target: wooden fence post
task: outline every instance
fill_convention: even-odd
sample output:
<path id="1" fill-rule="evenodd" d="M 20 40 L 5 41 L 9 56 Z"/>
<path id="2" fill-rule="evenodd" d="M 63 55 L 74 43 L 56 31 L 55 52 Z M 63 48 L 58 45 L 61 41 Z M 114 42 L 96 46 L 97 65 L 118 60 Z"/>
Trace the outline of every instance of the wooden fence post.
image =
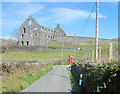
<path id="1" fill-rule="evenodd" d="M 89 64 L 90 62 L 90 52 L 89 54 Z"/>
<path id="2" fill-rule="evenodd" d="M 101 61 L 101 47 L 99 47 L 99 61 Z"/>
<path id="3" fill-rule="evenodd" d="M 92 50 L 92 63 L 94 60 L 94 50 Z"/>
<path id="4" fill-rule="evenodd" d="M 86 53 L 86 62 L 88 59 L 88 55 Z"/>

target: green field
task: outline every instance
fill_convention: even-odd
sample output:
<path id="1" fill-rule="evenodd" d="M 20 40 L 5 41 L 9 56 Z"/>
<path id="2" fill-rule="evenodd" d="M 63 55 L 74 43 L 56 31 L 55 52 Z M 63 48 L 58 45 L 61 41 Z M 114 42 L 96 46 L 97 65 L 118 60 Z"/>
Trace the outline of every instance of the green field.
<path id="1" fill-rule="evenodd" d="M 54 61 L 59 60 L 61 59 L 62 51 L 61 49 L 47 49 L 41 52 L 6 52 L 2 54 L 2 60 L 33 60 L 48 61 Z M 86 53 L 88 56 L 88 53 L 92 53 L 92 49 L 95 49 L 95 44 L 91 43 L 92 44 L 87 44 L 71 45 L 72 46 L 68 45 L 71 44 L 66 42 L 64 44 L 64 48 L 72 48 L 76 47 L 79 48 L 77 47 L 82 48 L 82 47 L 85 48 L 92 48 L 88 50 L 81 50 L 77 51 L 76 49 L 75 53 L 75 57 L 79 58 L 80 59 L 84 57 L 86 57 Z M 101 47 L 101 56 L 104 57 L 108 58 L 109 56 L 109 46 L 110 44 L 105 43 L 103 44 L 99 44 L 99 47 Z M 69 56 L 72 55 L 74 56 L 74 50 L 63 50 L 63 58 L 64 60 L 68 60 Z M 55 42 L 51 42 L 49 45 L 49 47 L 61 47 L 62 42 L 58 42 L 54 41 Z M 117 53 L 117 49 L 116 49 L 118 45 L 117 44 L 113 44 L 113 55 L 116 55 Z"/>
<path id="2" fill-rule="evenodd" d="M 60 60 L 61 59 L 62 51 L 59 49 L 47 49 L 41 52 L 7 52 L 2 54 L 2 60 L 33 60 L 48 61 L 53 61 Z M 92 50 L 79 50 L 81 51 L 76 51 L 76 57 L 82 58 L 83 57 L 90 52 L 91 54 Z M 72 50 L 64 50 L 63 53 L 63 58 L 64 60 L 68 60 L 69 56 L 74 54 L 74 51 Z"/>

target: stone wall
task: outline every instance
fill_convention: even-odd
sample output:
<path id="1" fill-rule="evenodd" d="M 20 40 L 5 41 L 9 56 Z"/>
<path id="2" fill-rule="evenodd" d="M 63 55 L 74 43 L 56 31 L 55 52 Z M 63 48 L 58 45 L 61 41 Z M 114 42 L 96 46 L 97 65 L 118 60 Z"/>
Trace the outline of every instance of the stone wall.
<path id="1" fill-rule="evenodd" d="M 85 37 L 81 37 L 67 36 L 55 36 L 55 40 L 53 41 L 58 41 L 71 42 L 76 43 L 74 42 L 79 43 L 95 43 L 95 38 Z M 118 41 L 117 40 L 107 39 L 99 39 L 99 43 L 112 43 L 110 42 L 114 43 L 118 43 Z"/>
<path id="2" fill-rule="evenodd" d="M 13 51 L 11 52 L 17 51 L 15 52 L 20 51 L 29 51 L 30 52 L 31 51 L 36 52 L 40 52 L 44 50 L 45 49 L 47 48 L 43 46 L 9 46 L 7 49 L 7 51 Z"/>
<path id="3" fill-rule="evenodd" d="M 80 47 L 81 48 L 74 47 L 76 48 L 62 48 L 65 50 L 75 50 L 73 49 L 78 50 L 78 49 L 81 50 L 88 50 L 93 48 Z M 63 49 L 60 47 L 46 47 L 49 49 Z"/>
<path id="4" fill-rule="evenodd" d="M 38 64 L 42 65 L 51 64 L 61 64 L 61 62 L 66 62 L 66 60 L 61 60 L 51 61 L 47 61 L 33 60 L 2 60 L 2 64 L 5 63 L 9 64 L 10 63 L 15 64 L 13 63 L 18 63 L 22 62 L 20 63 L 33 64 Z"/>
<path id="5" fill-rule="evenodd" d="M 33 46 L 43 46 L 47 45 L 52 41 L 54 40 L 54 36 L 56 35 L 61 36 L 66 36 L 66 34 L 60 27 L 60 25 L 56 25 L 58 26 L 54 29 L 53 29 L 46 27 L 43 26 L 38 24 L 36 20 L 31 16 L 29 16 L 21 26 L 20 28 L 20 32 L 19 36 L 20 34 L 19 40 L 19 44 L 17 45 L 26 46 L 30 46 L 28 45 Z"/>

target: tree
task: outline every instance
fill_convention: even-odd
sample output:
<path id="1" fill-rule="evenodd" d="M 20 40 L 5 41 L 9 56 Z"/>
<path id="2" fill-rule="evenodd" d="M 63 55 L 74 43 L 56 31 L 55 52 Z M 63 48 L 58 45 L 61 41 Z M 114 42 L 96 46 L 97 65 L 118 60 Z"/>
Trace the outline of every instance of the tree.
<path id="1" fill-rule="evenodd" d="M 19 31 L 20 33 L 19 28 L 18 28 L 16 29 L 11 33 L 12 37 L 14 37 L 18 42 L 19 38 Z"/>

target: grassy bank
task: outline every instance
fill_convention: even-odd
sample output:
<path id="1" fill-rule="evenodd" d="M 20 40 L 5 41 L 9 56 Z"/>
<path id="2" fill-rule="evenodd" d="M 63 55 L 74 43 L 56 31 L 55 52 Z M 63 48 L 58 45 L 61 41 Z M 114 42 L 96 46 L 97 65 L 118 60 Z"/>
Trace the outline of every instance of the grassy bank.
<path id="1" fill-rule="evenodd" d="M 11 63 L 7 64 L 7 63 L 2 64 L 3 77 L 1 78 L 3 79 L 2 82 L 2 92 L 19 92 L 21 91 L 32 84 L 32 83 L 36 81 L 47 74 L 49 72 L 52 70 L 52 65 L 68 65 L 68 61 L 63 61 L 59 62 L 55 64 L 42 65 L 36 64 L 28 64 L 20 62 L 18 63 Z"/>
<path id="2" fill-rule="evenodd" d="M 60 60 L 61 59 L 62 51 L 59 49 L 47 49 L 41 52 L 7 52 L 2 54 L 2 59 L 5 60 L 33 60 L 48 61 L 53 61 Z M 91 54 L 92 50 L 79 50 L 81 51 L 76 51 L 76 57 L 81 57 L 82 58 L 83 57 L 90 52 Z M 63 58 L 64 60 L 68 60 L 68 59 L 70 55 L 74 55 L 74 51 L 72 50 L 64 50 L 63 53 Z"/>
<path id="3" fill-rule="evenodd" d="M 2 85 L 2 92 L 19 92 L 24 89 L 30 85 L 34 82 L 42 77 L 52 70 L 52 66 L 51 68 L 52 65 L 43 66 L 39 65 L 28 65 L 24 63 L 16 63 L 18 64 L 4 65 L 2 66 L 5 68 L 1 68 L 3 69 L 3 76 L 2 80 L 3 78 Z M 7 66 L 7 72 L 6 69 L 4 66 Z"/>
<path id="4" fill-rule="evenodd" d="M 79 85 L 78 84 L 73 77 L 70 70 L 69 69 L 68 67 L 67 70 L 71 81 L 72 87 L 72 92 L 80 92 L 82 90 L 79 89 Z"/>
<path id="5" fill-rule="evenodd" d="M 2 54 L 2 60 L 33 60 L 48 61 L 53 61 L 60 60 L 61 58 L 62 53 L 61 49 L 47 49 L 41 52 L 6 52 Z M 78 50 L 80 51 L 76 50 L 75 53 L 75 57 L 80 58 L 78 59 L 83 59 L 81 58 L 86 57 L 86 53 L 88 55 L 90 52 L 92 56 L 92 49 L 95 49 L 95 44 L 91 43 L 92 44 L 84 44 L 68 45 L 68 43 L 64 43 L 64 48 L 74 48 L 75 45 L 78 48 L 84 47 L 87 48 L 92 48 L 88 50 Z M 99 44 L 99 47 L 101 47 L 101 59 L 102 57 L 105 58 L 105 57 L 108 58 L 109 56 L 109 44 L 105 43 L 107 44 Z M 69 56 L 72 55 L 74 56 L 74 50 L 63 50 L 63 58 L 64 60 L 68 60 Z M 61 47 L 61 43 L 63 42 L 50 42 L 52 43 L 48 46 L 57 47 Z M 118 45 L 117 44 L 113 44 L 113 56 L 116 56 L 117 54 L 117 50 L 118 52 L 117 47 Z"/>
<path id="6" fill-rule="evenodd" d="M 47 49 L 41 52 L 7 52 L 2 54 L 2 60 L 33 60 L 48 61 L 54 61 L 61 60 L 62 51 L 59 49 Z M 92 49 L 88 49 L 90 50 L 83 50 L 75 51 L 75 58 L 76 56 L 77 60 L 81 60 L 85 58 L 86 59 L 88 60 L 89 56 L 89 52 L 90 54 L 90 58 L 92 55 Z M 74 50 L 63 50 L 63 60 L 68 60 L 70 55 L 74 56 Z M 109 58 L 109 48 L 102 48 L 101 51 L 101 59 L 103 59 L 103 60 L 107 58 Z M 116 60 L 118 56 L 117 49 L 113 48 L 113 56 L 114 60 L 116 57 Z M 94 59 L 95 57 L 95 50 L 94 52 Z"/>

